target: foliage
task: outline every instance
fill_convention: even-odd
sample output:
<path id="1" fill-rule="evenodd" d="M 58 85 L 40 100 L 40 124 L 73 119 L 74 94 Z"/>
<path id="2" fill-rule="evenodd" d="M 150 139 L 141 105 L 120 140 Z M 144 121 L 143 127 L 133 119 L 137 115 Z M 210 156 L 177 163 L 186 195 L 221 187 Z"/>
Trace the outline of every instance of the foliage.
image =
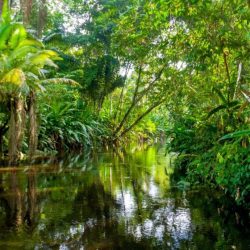
<path id="1" fill-rule="evenodd" d="M 169 145 L 168 150 L 178 152 L 179 155 L 176 161 L 178 172 L 187 176 L 186 180 L 192 184 L 207 184 L 213 187 L 220 187 L 225 193 L 233 198 L 240 205 L 249 206 L 250 191 L 249 187 L 250 175 L 249 176 L 250 171 L 249 152 L 250 154 L 249 139 L 248 130 L 244 130 L 226 135 L 222 137 L 221 134 L 217 127 L 210 124 L 203 124 L 198 126 L 194 121 L 187 123 L 187 119 L 185 118 L 185 123 L 175 124 L 176 127 L 168 131 Z"/>
<path id="2" fill-rule="evenodd" d="M 107 122 L 103 120 L 102 121 L 92 114 L 91 110 L 88 107 L 79 97 L 79 93 L 76 89 L 66 85 L 60 85 L 56 86 L 51 85 L 47 86 L 48 93 L 45 93 L 40 96 L 39 108 L 40 118 L 39 145 L 39 150 L 48 151 L 54 150 L 60 152 L 67 150 L 78 150 L 82 148 L 94 147 L 108 140 L 111 133 Z"/>
<path id="3" fill-rule="evenodd" d="M 170 119 L 167 131 L 168 141 L 168 149 L 178 153 L 178 157 L 176 163 L 180 172 L 186 176 L 185 180 L 192 184 L 207 184 L 214 188 L 220 188 L 235 200 L 237 204 L 249 207 L 249 161 L 249 62 L 247 54 L 249 53 L 249 39 L 248 35 L 249 23 L 249 7 L 246 1 L 209 1 L 205 4 L 200 1 L 196 6 L 192 4 L 187 5 L 183 0 L 181 5 L 182 11 L 176 12 L 174 16 L 186 24 L 183 34 L 178 34 L 178 48 L 182 51 L 180 55 L 185 64 L 183 83 L 175 93 L 175 99 L 168 101 L 168 110 Z M 202 13 L 206 13 L 206 19 L 202 18 Z"/>
<path id="4" fill-rule="evenodd" d="M 22 152 L 22 145 L 26 124 L 26 111 L 25 107 L 28 107 L 29 111 L 29 118 L 30 122 L 29 129 L 29 150 L 31 155 L 36 151 L 36 113 L 34 105 L 35 101 L 35 93 L 39 90 L 43 90 L 44 89 L 40 81 L 45 78 L 46 67 L 56 67 L 54 61 L 59 59 L 57 53 L 51 50 L 46 50 L 41 42 L 30 35 L 22 24 L 12 22 L 11 19 L 8 6 L 8 1 L 5 0 L 3 6 L 2 19 L 0 25 L 0 86 L 1 104 L 7 106 L 10 114 L 9 123 L 8 155 L 10 162 L 16 162 Z M 3 134 L 1 134 L 2 139 Z"/>

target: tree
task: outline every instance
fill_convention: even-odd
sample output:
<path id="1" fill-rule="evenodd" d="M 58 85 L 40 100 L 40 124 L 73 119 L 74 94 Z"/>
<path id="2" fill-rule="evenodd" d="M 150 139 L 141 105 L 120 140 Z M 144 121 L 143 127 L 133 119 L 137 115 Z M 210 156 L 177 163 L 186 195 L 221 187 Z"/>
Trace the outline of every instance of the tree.
<path id="1" fill-rule="evenodd" d="M 74 47 L 76 53 L 72 53 L 77 63 L 77 71 L 75 68 L 76 64 L 67 65 L 71 70 L 67 67 L 65 74 L 73 75 L 72 72 L 77 74 L 76 77 L 79 82 L 82 86 L 82 94 L 91 106 L 92 103 L 96 111 L 100 111 L 103 103 L 107 96 L 117 88 L 124 84 L 124 80 L 120 72 L 122 64 L 112 48 L 112 36 L 116 26 L 115 22 L 119 19 L 120 13 L 126 9 L 128 2 L 123 0 L 113 1 L 101 1 L 97 0 L 93 5 L 93 1 L 85 1 L 83 6 L 82 1 L 65 1 L 66 10 L 64 14 L 67 19 L 73 19 L 72 23 L 75 27 L 75 30 L 66 30 L 61 21 L 60 26 L 56 28 L 60 30 L 62 35 L 59 40 L 55 35 L 51 46 L 55 46 L 55 41 L 58 49 L 66 54 Z M 84 19 L 81 24 L 78 25 L 78 19 Z M 53 33 L 49 37 L 53 38 Z"/>
<path id="2" fill-rule="evenodd" d="M 37 142 L 36 127 L 35 93 L 37 89 L 43 89 L 40 83 L 41 79 L 45 77 L 43 69 L 47 66 L 56 66 L 52 60 L 58 59 L 57 53 L 49 50 L 45 50 L 43 44 L 29 35 L 23 25 L 11 22 L 8 12 L 7 1 L 5 1 L 2 16 L 2 21 L 0 25 L 0 50 L 1 54 L 0 59 L 1 63 L 0 70 L 0 74 L 1 96 L 4 101 L 8 103 L 10 111 L 9 132 L 9 158 L 11 163 L 15 162 L 20 156 L 22 142 L 25 125 L 26 110 L 25 109 L 27 97 L 30 94 L 29 103 L 30 131 L 29 135 L 30 141 L 29 140 L 30 155 L 33 155 L 35 151 Z"/>

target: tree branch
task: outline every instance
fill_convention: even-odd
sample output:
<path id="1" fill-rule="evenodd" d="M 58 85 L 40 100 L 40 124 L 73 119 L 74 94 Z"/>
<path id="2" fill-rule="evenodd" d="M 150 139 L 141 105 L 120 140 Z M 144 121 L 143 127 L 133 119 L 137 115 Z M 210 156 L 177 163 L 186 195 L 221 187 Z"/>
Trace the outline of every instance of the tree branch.
<path id="1" fill-rule="evenodd" d="M 134 93 L 132 102 L 129 108 L 125 114 L 122 120 L 119 125 L 116 129 L 114 133 L 115 136 L 119 131 L 120 131 L 127 119 L 129 115 L 133 109 L 137 102 L 136 101 L 136 97 L 138 93 L 139 86 L 141 79 L 142 70 L 142 66 L 140 66 L 138 76 L 136 83 L 136 87 Z"/>
<path id="2" fill-rule="evenodd" d="M 156 103 L 145 111 L 145 112 L 138 117 L 137 118 L 129 127 L 122 131 L 122 134 L 121 132 L 120 137 L 124 136 L 127 133 L 134 127 L 147 115 L 154 109 L 164 102 L 165 98 L 164 100 L 162 100 Z"/>
<path id="3" fill-rule="evenodd" d="M 242 67 L 242 63 L 240 61 L 238 68 L 238 73 L 235 89 L 233 99 L 235 99 L 237 94 L 237 91 L 239 87 L 241 78 Z"/>
<path id="4" fill-rule="evenodd" d="M 228 80 L 228 103 L 230 102 L 231 86 L 231 81 L 230 76 L 229 69 L 227 61 L 227 55 L 223 50 L 223 55 L 224 63 L 226 71 L 226 73 Z"/>
<path id="5" fill-rule="evenodd" d="M 126 121 L 129 115 L 134 108 L 141 99 L 154 87 L 156 82 L 160 79 L 167 65 L 166 63 L 160 70 L 154 80 L 152 80 L 149 84 L 149 86 L 142 91 L 140 92 L 138 92 L 139 86 L 139 84 L 141 80 L 141 68 L 140 66 L 136 87 L 131 105 L 125 114 L 121 122 L 117 128 L 114 133 L 114 135 L 117 135 L 122 128 Z"/>

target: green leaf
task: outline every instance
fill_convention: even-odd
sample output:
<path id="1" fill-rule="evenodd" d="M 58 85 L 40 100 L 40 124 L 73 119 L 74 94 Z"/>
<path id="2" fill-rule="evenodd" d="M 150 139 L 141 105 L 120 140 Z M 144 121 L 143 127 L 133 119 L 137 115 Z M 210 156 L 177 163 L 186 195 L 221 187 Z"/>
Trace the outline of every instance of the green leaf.
<path id="1" fill-rule="evenodd" d="M 220 105 L 209 112 L 207 118 L 209 118 L 216 113 L 221 110 L 226 109 L 229 107 L 225 104 L 222 105 Z"/>
<path id="2" fill-rule="evenodd" d="M 9 2 L 8 0 L 3 0 L 2 12 L 1 19 L 2 19 L 1 21 L 5 23 L 10 23 L 11 19 L 9 8 L 8 6 Z"/>
<path id="3" fill-rule="evenodd" d="M 219 139 L 222 140 L 231 139 L 240 137 L 245 136 L 250 136 L 250 130 L 240 130 L 242 131 L 237 131 L 226 135 Z"/>
<path id="4" fill-rule="evenodd" d="M 10 36 L 12 30 L 12 26 L 10 25 L 3 25 L 0 29 L 0 50 L 6 49 L 7 47 L 7 42 Z"/>
<path id="5" fill-rule="evenodd" d="M 222 90 L 217 89 L 219 88 L 214 87 L 213 90 L 213 91 L 217 93 L 217 94 L 220 98 L 224 104 L 227 104 L 227 100 L 226 99 L 223 95 L 221 91 Z"/>
<path id="6" fill-rule="evenodd" d="M 26 39 L 27 35 L 26 29 L 25 29 L 23 25 L 19 24 L 15 24 L 14 26 L 13 24 L 13 29 L 8 45 L 9 45 L 11 49 L 13 49 L 22 41 Z"/>

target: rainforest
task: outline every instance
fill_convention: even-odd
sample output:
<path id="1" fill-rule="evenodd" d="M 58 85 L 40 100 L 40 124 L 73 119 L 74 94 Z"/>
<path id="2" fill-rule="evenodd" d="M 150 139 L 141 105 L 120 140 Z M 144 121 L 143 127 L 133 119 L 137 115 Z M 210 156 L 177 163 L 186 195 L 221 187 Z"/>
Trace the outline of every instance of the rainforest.
<path id="1" fill-rule="evenodd" d="M 250 219 L 250 0 L 30 0 L 0 0 L 0 249 L 215 249 L 250 249 Z"/>

